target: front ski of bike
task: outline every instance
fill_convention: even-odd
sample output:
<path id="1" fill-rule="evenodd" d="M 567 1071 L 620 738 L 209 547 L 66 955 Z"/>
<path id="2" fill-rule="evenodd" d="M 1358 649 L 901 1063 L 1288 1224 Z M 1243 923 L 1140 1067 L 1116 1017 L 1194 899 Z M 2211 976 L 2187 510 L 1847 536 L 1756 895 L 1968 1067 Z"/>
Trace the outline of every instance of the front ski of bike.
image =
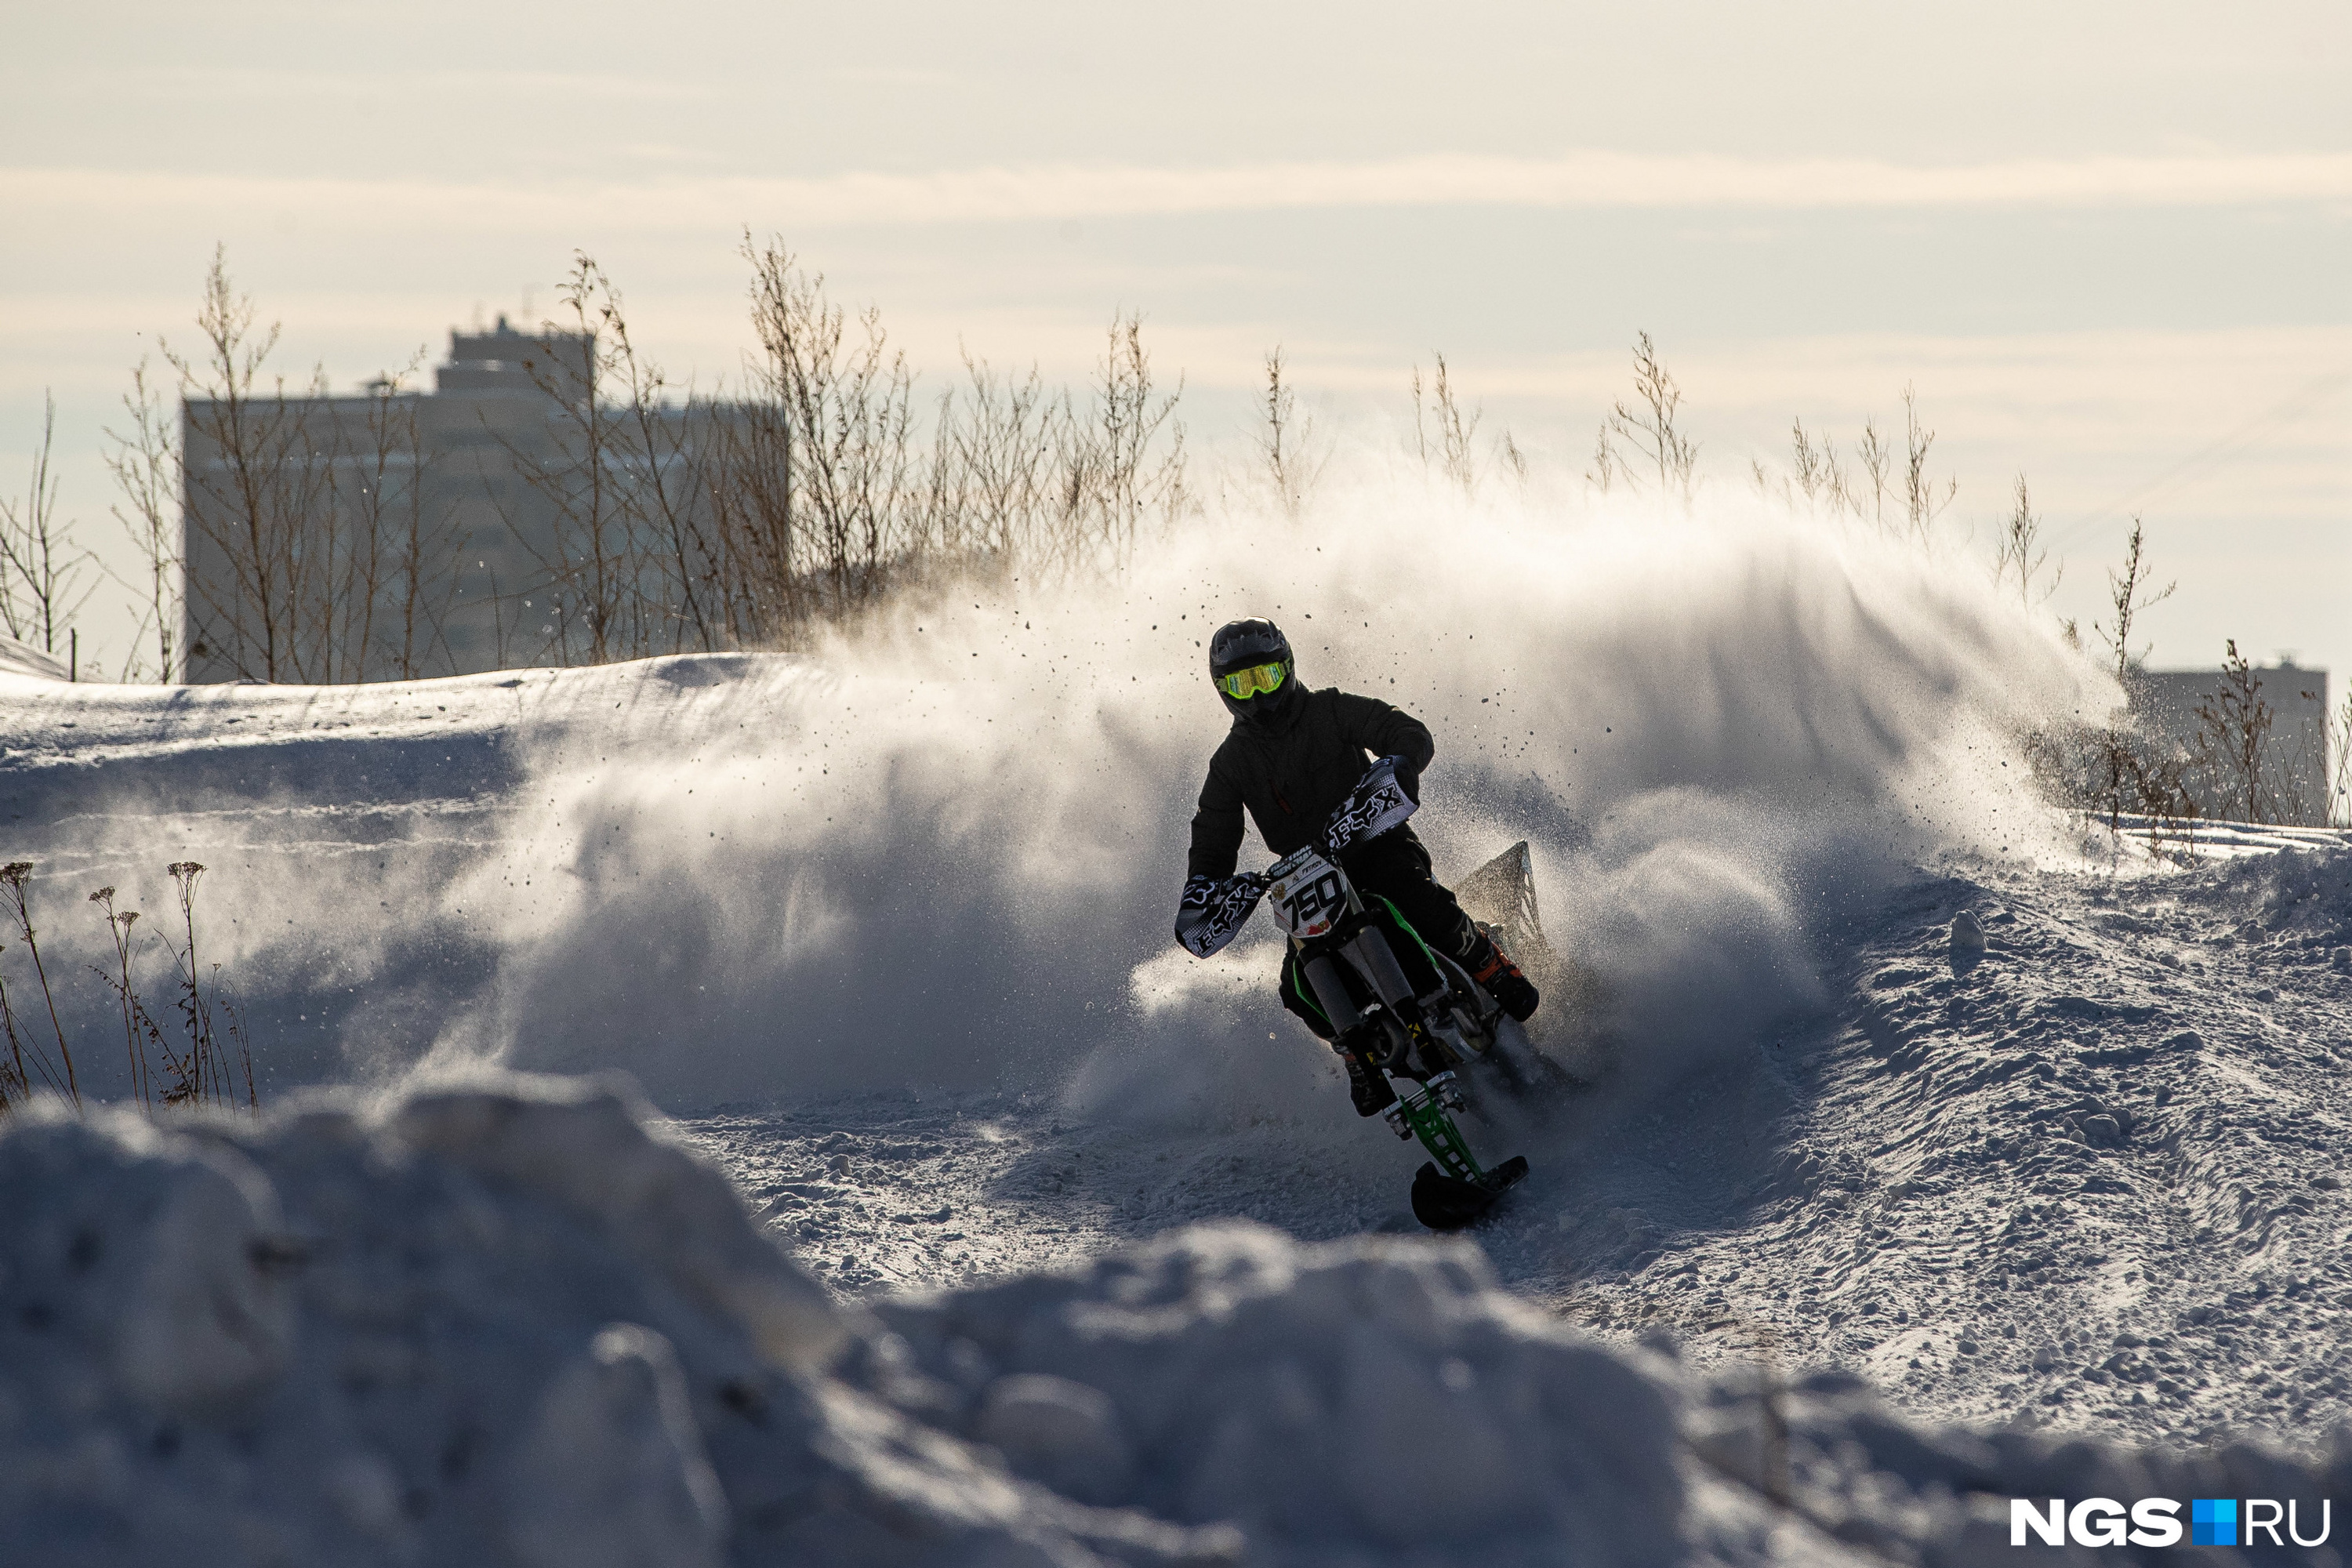
<path id="1" fill-rule="evenodd" d="M 1461 1103 L 1448 1071 L 1423 1084 L 1409 1079 L 1395 1079 L 1398 1099 L 1384 1115 L 1401 1138 L 1417 1138 L 1433 1157 L 1417 1171 L 1410 1197 L 1414 1215 L 1428 1228 L 1441 1232 L 1465 1227 L 1485 1215 L 1504 1191 L 1526 1176 L 1529 1167 L 1524 1156 L 1511 1156 L 1490 1170 L 1481 1167 L 1456 1127 L 1451 1110 Z"/>

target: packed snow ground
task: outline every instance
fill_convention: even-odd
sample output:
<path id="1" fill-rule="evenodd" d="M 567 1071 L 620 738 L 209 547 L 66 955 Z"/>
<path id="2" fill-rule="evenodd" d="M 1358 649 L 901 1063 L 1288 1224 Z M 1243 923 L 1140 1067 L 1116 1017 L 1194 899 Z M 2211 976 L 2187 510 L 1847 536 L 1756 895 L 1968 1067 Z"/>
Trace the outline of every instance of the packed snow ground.
<path id="1" fill-rule="evenodd" d="M 1568 1321 L 1625 1341 L 1668 1331 L 1695 1356 L 1853 1368 L 1919 1415 L 2202 1442 L 2242 1433 L 2307 1442 L 2351 1415 L 2352 1087 L 2352 846 L 2324 856 L 2296 849 L 2134 880 L 2026 873 L 1996 882 L 1926 877 L 1857 916 L 1832 1008 L 1635 1103 L 1574 1105 L 1538 1135 L 1538 1174 L 1478 1236 L 1503 1280 Z M 773 1230 L 836 1288 L 864 1295 L 1082 1257 L 1174 1224 L 1238 1214 L 1313 1238 L 1413 1226 L 1400 1189 L 1419 1152 L 1393 1148 L 1386 1177 L 1335 1192 L 1332 1127 L 1267 1121 L 1215 1138 L 1076 1126 L 1045 1110 L 992 1101 L 925 1105 L 904 1099 L 715 1110 L 684 1126 L 737 1176 Z M 1983 922 L 1986 951 L 1954 957 L 1950 925 L 1963 910 Z M 1388 1137 L 1332 1104 L 1330 1121 L 1377 1151 Z"/>
<path id="2" fill-rule="evenodd" d="M 1511 582 L 1423 554 L 1312 555 L 1248 583 L 1219 582 L 1216 542 L 1135 575 L 1196 590 L 912 606 L 856 647 L 342 689 L 78 687 L 0 673 L 0 857 L 34 861 L 34 906 L 93 1096 L 123 1089 L 89 891 L 163 915 L 170 860 L 203 860 L 197 932 L 247 1009 L 267 1102 L 322 1083 L 383 1094 L 478 1065 L 630 1072 L 835 1300 L 905 1314 L 911 1291 L 998 1301 L 1048 1267 L 1101 1282 L 1125 1250 L 1193 1223 L 1251 1219 L 1358 1258 L 1363 1234 L 1414 1230 L 1403 1197 L 1419 1154 L 1349 1114 L 1336 1068 L 1272 1003 L 1269 941 L 1197 964 L 1165 941 L 1192 793 L 1223 719 L 1198 683 L 1196 638 L 1236 608 L 1314 603 L 1307 677 L 1393 692 L 1439 734 L 1423 829 L 1448 876 L 1528 837 L 1549 927 L 1575 970 L 1550 991 L 1538 1041 L 1593 1087 L 1530 1120 L 1473 1131 L 1489 1154 L 1526 1152 L 1536 1173 L 1475 1243 L 1516 1308 L 1630 1350 L 1664 1330 L 1699 1375 L 1817 1383 L 1831 1406 L 1858 1372 L 1914 1419 L 2126 1438 L 2170 1454 L 2235 1435 L 2312 1453 L 2352 1410 L 2344 1074 L 2352 1062 L 2352 849 L 2338 834 L 2224 833 L 2188 867 L 2160 865 L 2046 811 L 2000 737 L 2104 702 L 2096 677 L 2021 616 L 1905 556 L 1749 529 L 1733 539 L 1598 542 L 1557 573 L 1538 558 Z M 981 1406 L 923 1406 L 913 1415 L 970 1436 Z M 1409 590 L 1429 613 L 1401 629 L 1376 613 Z M 1835 1488 L 1878 1485 L 1832 1455 Z M 1895 1514 L 1853 1504 L 1864 1535 Z"/>

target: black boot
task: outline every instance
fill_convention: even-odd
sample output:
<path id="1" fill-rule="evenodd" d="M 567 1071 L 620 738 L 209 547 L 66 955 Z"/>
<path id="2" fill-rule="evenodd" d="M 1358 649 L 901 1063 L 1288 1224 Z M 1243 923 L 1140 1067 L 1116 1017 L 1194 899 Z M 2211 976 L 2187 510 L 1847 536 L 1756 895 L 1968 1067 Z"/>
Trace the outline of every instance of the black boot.
<path id="1" fill-rule="evenodd" d="M 1451 1054 L 1434 1033 L 1424 1027 L 1416 1030 L 1416 1052 L 1422 1065 L 1423 1079 L 1451 1070 L 1456 1064 Z"/>
<path id="2" fill-rule="evenodd" d="M 1349 1078 L 1351 1100 L 1360 1117 L 1370 1117 L 1378 1114 L 1395 1102 L 1397 1097 L 1385 1074 L 1372 1069 L 1357 1052 L 1342 1050 L 1341 1054 Z"/>
<path id="3" fill-rule="evenodd" d="M 1538 991 L 1503 951 L 1482 932 L 1478 943 L 1483 952 L 1474 951 L 1467 965 L 1475 980 L 1486 990 L 1512 1018 L 1524 1023 L 1537 1009 L 1540 1001 Z"/>

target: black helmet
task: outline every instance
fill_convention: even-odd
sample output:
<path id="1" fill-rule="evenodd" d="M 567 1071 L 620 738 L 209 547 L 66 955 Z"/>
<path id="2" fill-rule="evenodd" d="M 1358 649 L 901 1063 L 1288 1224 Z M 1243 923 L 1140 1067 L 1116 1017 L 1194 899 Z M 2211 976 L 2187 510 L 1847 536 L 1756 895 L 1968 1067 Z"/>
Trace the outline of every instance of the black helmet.
<path id="1" fill-rule="evenodd" d="M 1244 722 L 1255 723 L 1283 718 L 1292 711 L 1299 695 L 1291 645 L 1276 626 L 1263 618 L 1232 622 L 1218 630 L 1209 644 L 1211 673 L 1224 706 Z M 1280 668 L 1268 686 L 1265 678 L 1242 684 L 1247 689 L 1237 696 L 1227 678 L 1271 666 Z"/>

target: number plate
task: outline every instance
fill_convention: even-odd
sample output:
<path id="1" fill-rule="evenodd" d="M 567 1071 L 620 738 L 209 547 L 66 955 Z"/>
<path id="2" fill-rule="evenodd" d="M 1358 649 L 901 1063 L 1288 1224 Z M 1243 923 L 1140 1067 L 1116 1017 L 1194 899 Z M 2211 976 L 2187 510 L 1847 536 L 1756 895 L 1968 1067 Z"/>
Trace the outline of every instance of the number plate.
<path id="1" fill-rule="evenodd" d="M 1265 899 L 1277 921 L 1289 935 L 1300 941 L 1313 940 L 1331 931 L 1348 909 L 1349 884 L 1340 870 L 1310 847 L 1296 851 L 1271 868 Z"/>

